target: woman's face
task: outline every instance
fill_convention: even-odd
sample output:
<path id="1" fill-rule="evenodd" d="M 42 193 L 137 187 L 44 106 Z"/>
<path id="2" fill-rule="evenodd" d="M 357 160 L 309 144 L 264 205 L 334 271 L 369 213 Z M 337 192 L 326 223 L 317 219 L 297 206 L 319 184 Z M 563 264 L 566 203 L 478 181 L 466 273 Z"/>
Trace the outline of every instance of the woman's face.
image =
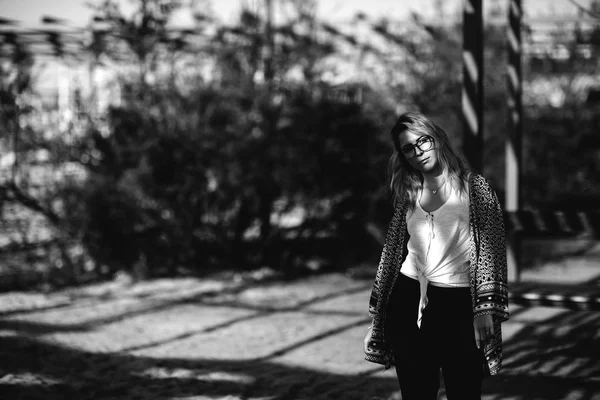
<path id="1" fill-rule="evenodd" d="M 431 173 L 436 171 L 439 165 L 437 150 L 434 138 L 419 132 L 414 132 L 407 130 L 400 134 L 399 138 L 400 146 L 403 155 L 407 160 L 411 166 L 422 173 Z"/>

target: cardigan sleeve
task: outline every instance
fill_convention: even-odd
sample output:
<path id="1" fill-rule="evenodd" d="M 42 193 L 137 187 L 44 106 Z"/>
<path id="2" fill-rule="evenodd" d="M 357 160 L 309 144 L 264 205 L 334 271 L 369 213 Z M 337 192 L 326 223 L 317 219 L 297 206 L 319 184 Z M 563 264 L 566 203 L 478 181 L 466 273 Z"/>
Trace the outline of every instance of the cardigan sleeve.
<path id="1" fill-rule="evenodd" d="M 389 225 L 375 278 L 369 301 L 369 315 L 373 318 L 377 317 L 379 313 L 377 306 L 379 302 L 389 275 L 398 250 L 401 238 L 398 238 L 400 222 L 404 215 L 404 210 L 405 206 L 401 204 L 397 204 L 391 221 Z"/>
<path id="2" fill-rule="evenodd" d="M 477 218 L 475 222 L 477 231 L 478 252 L 475 282 L 475 293 L 474 316 L 492 314 L 498 323 L 507 320 L 509 315 L 508 308 L 506 241 L 503 212 L 496 193 L 484 178 L 481 176 L 476 186 L 477 198 Z"/>

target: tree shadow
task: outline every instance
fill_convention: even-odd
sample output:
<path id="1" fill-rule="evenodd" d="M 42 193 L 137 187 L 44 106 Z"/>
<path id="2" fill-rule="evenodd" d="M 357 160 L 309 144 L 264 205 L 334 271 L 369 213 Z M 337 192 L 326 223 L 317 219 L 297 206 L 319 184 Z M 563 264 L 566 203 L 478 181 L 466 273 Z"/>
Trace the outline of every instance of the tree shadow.
<path id="1" fill-rule="evenodd" d="M 0 336 L 0 393 L 2 398 L 51 399 L 167 399 L 200 396 L 207 398 L 261 398 L 273 400 L 331 399 L 358 400 L 400 400 L 399 390 L 393 369 L 381 375 L 382 368 L 364 361 L 367 372 L 355 373 L 332 372 L 319 365 L 301 367 L 282 361 L 281 357 L 326 339 L 342 340 L 341 333 L 363 325 L 368 320 L 357 315 L 356 319 L 342 323 L 279 348 L 274 342 L 272 352 L 256 358 L 216 359 L 185 357 L 151 357 L 128 352 L 160 346 L 195 335 L 199 331 L 190 331 L 178 336 L 112 353 L 96 353 L 50 342 L 36 333 L 65 332 L 65 327 L 44 323 L 28 322 L 27 327 L 6 325 L 6 321 L 1 321 L 0 329 L 14 329 L 18 336 Z M 529 318 L 527 314 L 536 309 L 518 308 L 513 314 L 524 326 L 504 343 L 505 363 L 501 374 L 484 381 L 484 399 L 549 400 L 593 400 L 600 397 L 600 331 L 600 313 L 566 310 L 548 318 Z M 254 312 L 245 317 L 233 316 L 228 320 L 203 329 L 200 333 L 216 331 L 260 316 L 292 311 L 330 313 L 334 315 L 345 310 L 312 310 L 305 307 L 337 297 L 356 295 L 368 289 L 348 288 L 299 302 L 293 306 L 280 307 L 247 305 L 239 302 L 230 302 L 226 306 L 244 308 Z M 363 343 L 340 343 L 340 351 L 361 352 Z M 213 305 L 197 298 L 200 308 Z"/>
<path id="2" fill-rule="evenodd" d="M 0 331 L 13 331 L 25 335 L 42 335 L 54 333 L 83 332 L 91 331 L 91 329 L 82 325 L 76 324 L 59 325 L 21 320 L 14 320 L 0 319 Z"/>
<path id="3" fill-rule="evenodd" d="M 0 392 L 6 398 L 49 399 L 165 399 L 196 396 L 211 398 L 259 398 L 283 400 L 312 399 L 399 399 L 397 383 L 393 371 L 388 371 L 384 376 L 377 374 L 361 374 L 347 375 L 282 364 L 277 361 L 277 357 L 314 341 L 335 335 L 347 327 L 342 326 L 308 340 L 302 341 L 261 358 L 233 360 L 170 358 L 157 358 L 118 353 L 92 353 L 31 338 L 14 336 L 0 338 L 0 370 L 3 376 L 0 380 Z M 600 365 L 597 361 L 600 355 L 600 342 L 597 336 L 600 316 L 590 312 L 567 312 L 524 328 L 505 344 L 506 363 L 502 374 L 488 379 L 484 384 L 485 399 L 568 400 L 576 391 L 578 400 L 592 400 L 598 398 L 600 391 Z M 40 383 L 6 378 L 30 374 L 39 377 Z"/>
<path id="4" fill-rule="evenodd" d="M 63 332 L 82 332 L 91 331 L 106 325 L 122 322 L 133 318 L 162 311 L 167 311 L 178 306 L 191 304 L 205 307 L 218 306 L 249 310 L 255 313 L 227 321 L 215 326 L 177 336 L 171 340 L 177 340 L 197 334 L 204 333 L 228 327 L 234 324 L 280 312 L 288 312 L 301 311 L 312 305 L 337 298 L 359 293 L 371 286 L 362 283 L 357 286 L 341 289 L 337 291 L 311 297 L 311 298 L 299 301 L 292 305 L 251 305 L 235 300 L 222 300 L 216 301 L 212 300 L 218 295 L 226 297 L 238 294 L 249 288 L 257 288 L 257 286 L 248 286 L 232 288 L 217 293 L 211 291 L 182 296 L 175 299 L 154 299 L 147 305 L 143 305 L 105 317 L 93 317 L 82 322 L 67 324 L 49 324 L 10 317 L 28 315 L 37 311 L 33 309 L 27 309 L 20 313 L 16 310 L 12 310 L 4 315 L 0 314 L 0 330 L 8 330 L 27 335 L 38 335 Z M 37 309 L 38 313 L 63 309 L 67 311 L 74 308 L 79 310 L 99 304 L 98 302 L 82 304 L 73 301 L 69 307 L 62 304 L 58 307 L 47 307 Z M 354 313 L 341 311 L 341 313 L 349 316 L 366 315 L 366 313 Z M 310 312 L 317 314 L 323 313 L 315 310 Z M 334 314 L 334 310 L 324 312 Z M 151 347 L 148 345 L 144 345 L 139 348 Z M 156 345 L 165 343 L 166 341 L 156 344 Z M 90 309 L 90 314 L 94 313 Z M 110 299 L 105 302 L 113 301 Z"/>
<path id="5" fill-rule="evenodd" d="M 529 321 L 520 331 L 504 343 L 504 365 L 501 375 L 489 380 L 484 386 L 487 393 L 492 394 L 492 399 L 524 399 L 564 400 L 575 398 L 582 400 L 591 400 L 600 398 L 600 333 L 600 313 L 596 312 L 564 310 L 557 315 L 534 322 Z"/>
<path id="6" fill-rule="evenodd" d="M 72 306 L 71 302 L 62 302 L 62 303 L 49 306 L 34 308 L 36 307 L 12 309 L 0 311 L 0 317 L 8 317 L 14 315 L 23 315 L 40 312 L 57 310 L 67 308 Z"/>
<path id="7" fill-rule="evenodd" d="M 253 311 L 253 313 L 235 318 L 207 327 L 201 329 L 193 330 L 167 338 L 145 344 L 128 347 L 121 351 L 136 351 L 167 344 L 186 339 L 200 334 L 209 333 L 228 328 L 234 325 L 282 312 L 290 312 L 301 311 L 306 314 L 317 315 L 331 315 L 353 317 L 364 317 L 365 313 L 330 310 L 326 311 L 312 310 L 303 308 L 308 305 L 316 303 L 316 301 L 308 301 L 296 306 L 290 307 L 277 308 L 245 305 L 237 303 L 227 303 L 226 307 L 231 308 Z M 361 326 L 368 325 L 371 321 L 370 317 L 368 318 L 363 318 L 349 325 L 352 327 L 356 325 Z M 215 305 L 211 304 L 203 305 L 206 307 L 216 306 L 221 307 L 224 305 L 220 303 Z M 328 299 L 339 297 L 337 293 L 329 297 Z M 342 327 L 341 331 L 346 330 L 346 327 Z"/>
<path id="8" fill-rule="evenodd" d="M 358 377 L 317 371 L 300 367 L 289 366 L 266 360 L 222 360 L 142 357 L 119 354 L 96 354 L 22 337 L 1 337 L 0 342 L 1 353 L 0 368 L 4 377 L 0 381 L 0 393 L 11 398 L 26 398 L 31 400 L 76 398 L 81 399 L 163 399 L 198 396 L 209 398 L 220 398 L 228 396 L 235 398 L 259 397 L 269 399 L 293 400 L 302 399 L 339 399 L 360 400 L 385 397 L 397 390 L 395 379 L 390 375 L 386 377 Z M 5 377 L 24 373 L 34 374 L 42 377 L 46 384 L 35 385 L 27 382 L 12 382 Z"/>

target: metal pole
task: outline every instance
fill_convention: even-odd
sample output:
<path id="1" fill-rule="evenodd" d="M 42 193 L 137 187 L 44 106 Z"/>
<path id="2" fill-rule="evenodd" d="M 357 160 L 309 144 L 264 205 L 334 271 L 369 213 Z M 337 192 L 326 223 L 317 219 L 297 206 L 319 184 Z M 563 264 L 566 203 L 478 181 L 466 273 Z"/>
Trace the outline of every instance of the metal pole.
<path id="1" fill-rule="evenodd" d="M 482 0 L 464 0 L 463 25 L 463 79 L 462 102 L 462 114 L 464 127 L 463 142 L 463 151 L 471 167 L 479 172 L 483 172 L 483 43 L 483 27 Z"/>
<path id="2" fill-rule="evenodd" d="M 522 4 L 521 0 L 510 0 L 507 31 L 508 53 L 508 63 L 507 72 L 509 128 L 506 140 L 506 164 L 505 184 L 506 190 L 505 207 L 508 212 L 518 211 L 522 205 L 520 188 L 522 135 L 522 78 L 521 59 L 522 49 L 521 30 Z M 509 232 L 507 236 L 507 246 L 508 280 L 515 281 L 520 281 L 519 260 L 519 244 L 518 232 Z"/>

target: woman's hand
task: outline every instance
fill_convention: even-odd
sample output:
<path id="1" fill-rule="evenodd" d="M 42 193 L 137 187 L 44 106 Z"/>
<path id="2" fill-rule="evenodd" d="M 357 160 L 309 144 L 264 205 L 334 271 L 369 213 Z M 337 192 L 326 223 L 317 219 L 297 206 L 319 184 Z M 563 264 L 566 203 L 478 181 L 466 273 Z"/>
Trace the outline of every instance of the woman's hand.
<path id="1" fill-rule="evenodd" d="M 491 338 L 494 333 L 493 319 L 491 314 L 485 314 L 474 318 L 473 326 L 474 326 L 475 339 L 477 348 L 481 348 L 482 345 Z"/>

